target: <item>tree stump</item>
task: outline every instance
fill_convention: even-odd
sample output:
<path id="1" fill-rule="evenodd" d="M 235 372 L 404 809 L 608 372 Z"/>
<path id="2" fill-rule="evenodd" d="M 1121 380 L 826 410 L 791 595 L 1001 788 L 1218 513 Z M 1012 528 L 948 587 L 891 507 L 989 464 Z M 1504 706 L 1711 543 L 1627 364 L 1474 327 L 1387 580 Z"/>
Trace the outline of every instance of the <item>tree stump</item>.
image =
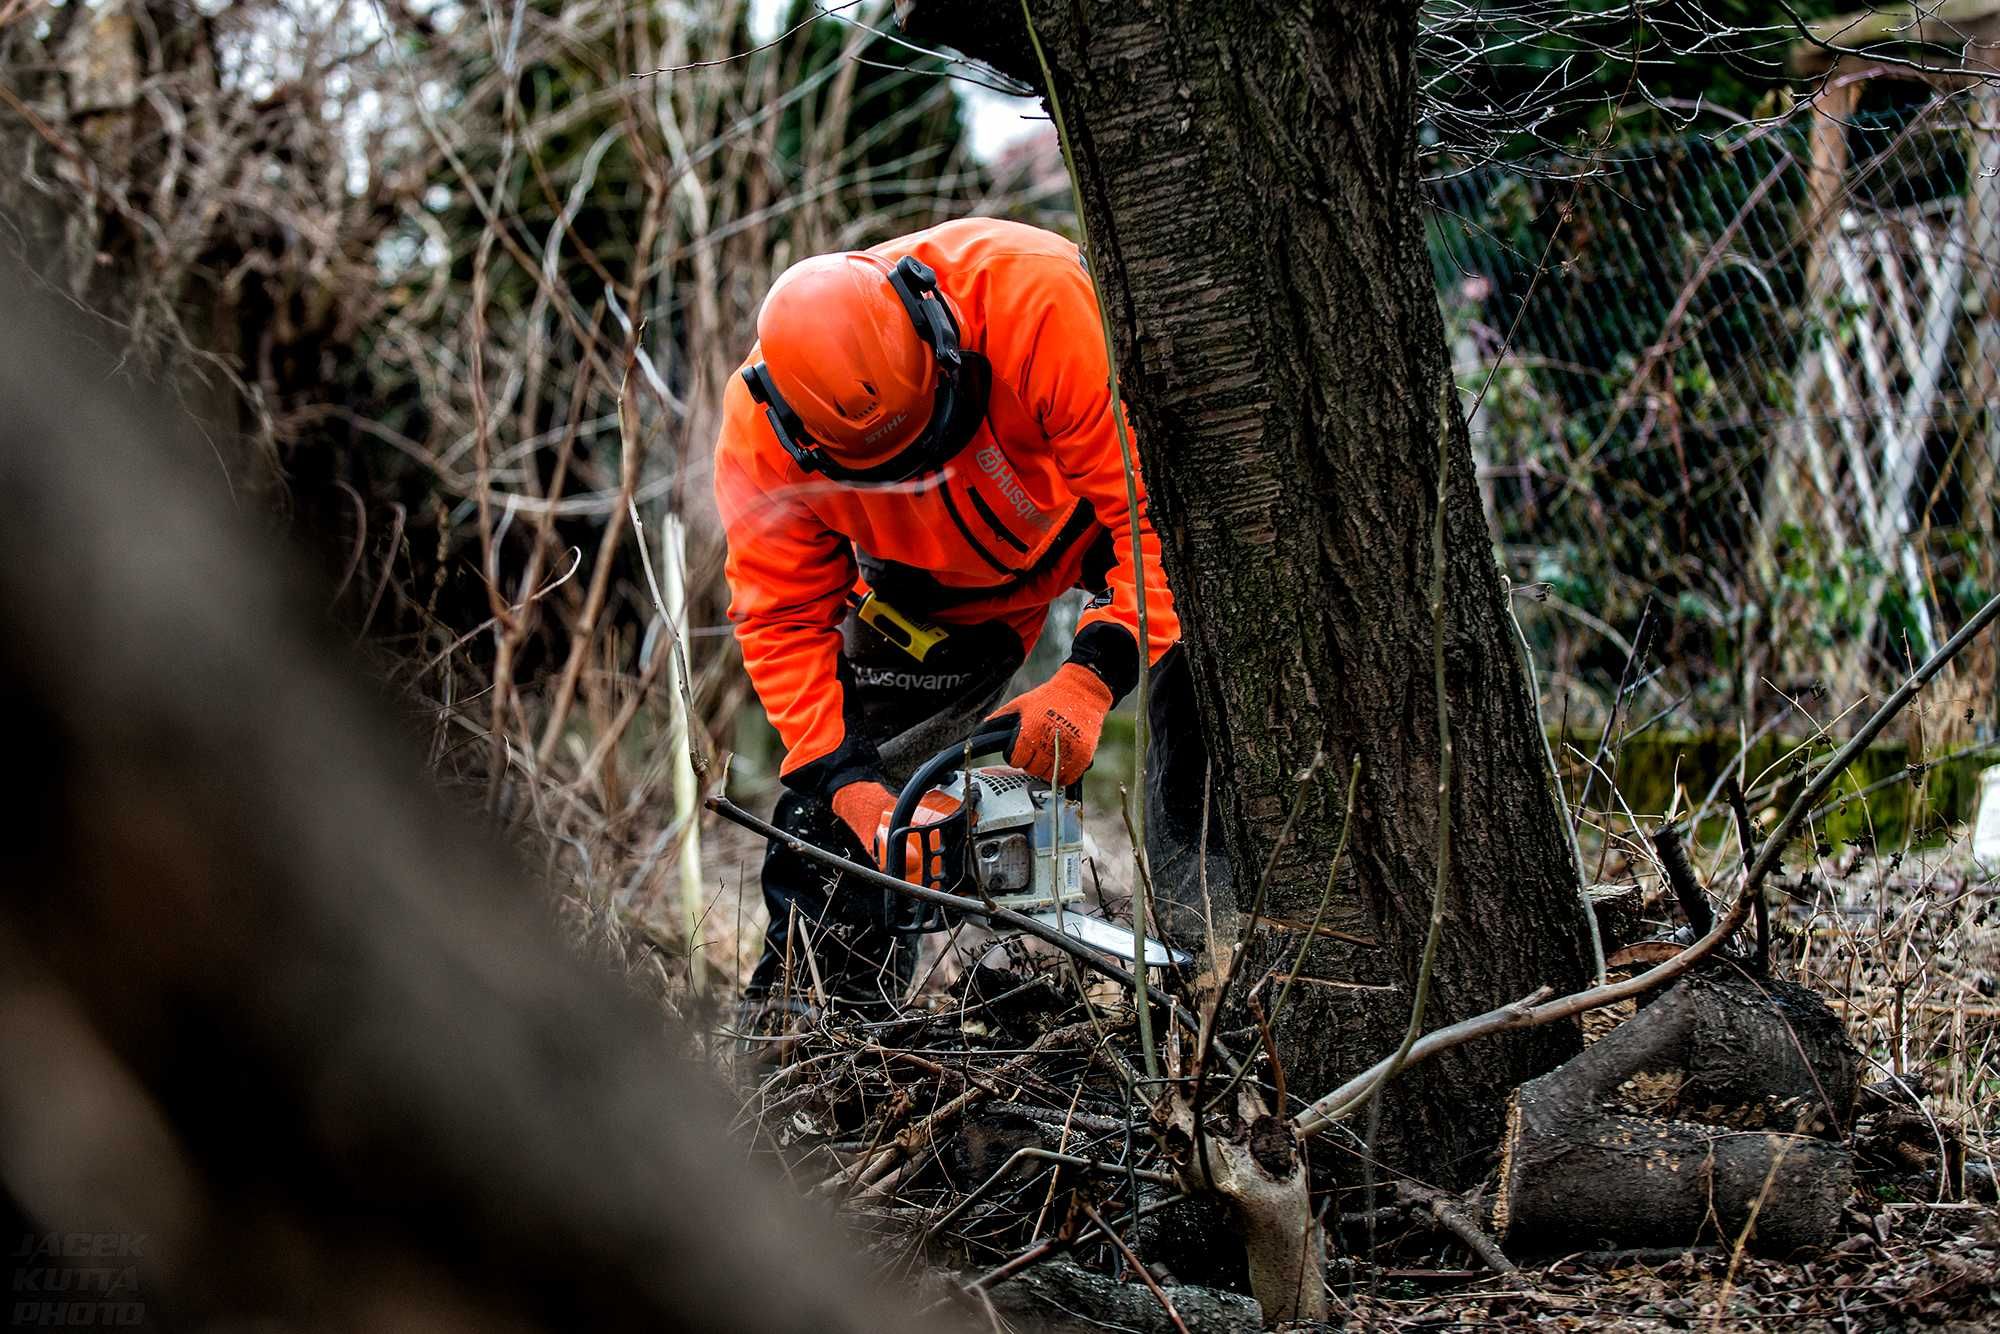
<path id="1" fill-rule="evenodd" d="M 1860 1060 L 1836 1015 L 1808 988 L 1730 971 L 1693 975 L 1651 1000 L 1637 1014 L 1568 1063 L 1520 1087 L 1509 1109 L 1495 1226 L 1513 1250 L 1550 1251 L 1569 1246 L 1731 1244 L 1746 1233 L 1754 1249 L 1778 1255 L 1821 1247 L 1832 1241 L 1852 1185 L 1852 1155 L 1843 1141 L 1853 1109 Z"/>

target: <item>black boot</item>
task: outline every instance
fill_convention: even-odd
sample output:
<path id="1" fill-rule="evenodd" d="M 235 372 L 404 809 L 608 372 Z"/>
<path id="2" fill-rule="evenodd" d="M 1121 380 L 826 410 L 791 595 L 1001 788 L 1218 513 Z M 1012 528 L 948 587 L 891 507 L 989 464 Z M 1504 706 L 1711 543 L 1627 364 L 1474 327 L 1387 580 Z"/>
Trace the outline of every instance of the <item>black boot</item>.
<path id="1" fill-rule="evenodd" d="M 888 1010 L 901 1002 L 914 970 L 914 942 L 901 940 L 888 926 L 889 905 L 882 889 L 858 881 L 775 841 L 768 845 L 762 871 L 762 887 L 770 918 L 763 951 L 746 992 L 746 1001 L 770 1007 L 775 993 L 811 1007 L 821 998 L 843 1007 Z M 808 843 L 866 865 L 872 860 L 848 827 L 825 803 L 786 791 L 777 802 L 772 823 Z M 789 967 L 789 986 L 779 989 Z"/>

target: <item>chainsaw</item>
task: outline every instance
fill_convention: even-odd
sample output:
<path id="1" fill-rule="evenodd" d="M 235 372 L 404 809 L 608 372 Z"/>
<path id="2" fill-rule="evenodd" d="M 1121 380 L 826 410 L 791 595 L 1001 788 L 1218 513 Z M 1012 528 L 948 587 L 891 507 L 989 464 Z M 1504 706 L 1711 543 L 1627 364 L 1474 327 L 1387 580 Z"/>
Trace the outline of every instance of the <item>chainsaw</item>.
<path id="1" fill-rule="evenodd" d="M 935 754 L 912 774 L 878 828 L 873 852 L 886 874 L 912 884 L 974 898 L 986 906 L 1020 911 L 1084 944 L 1126 960 L 1139 958 L 1139 938 L 1130 928 L 1071 908 L 1084 900 L 1083 867 L 1087 844 L 1081 821 L 1080 784 L 1060 791 L 1021 769 L 1005 765 L 972 766 L 972 758 L 1004 754 L 1014 739 L 1015 723 L 1009 719 Z M 959 920 L 985 921 L 981 914 L 951 910 L 884 889 L 890 928 L 907 937 L 946 930 Z M 1147 966 L 1186 965 L 1192 957 L 1150 937 L 1143 944 Z"/>

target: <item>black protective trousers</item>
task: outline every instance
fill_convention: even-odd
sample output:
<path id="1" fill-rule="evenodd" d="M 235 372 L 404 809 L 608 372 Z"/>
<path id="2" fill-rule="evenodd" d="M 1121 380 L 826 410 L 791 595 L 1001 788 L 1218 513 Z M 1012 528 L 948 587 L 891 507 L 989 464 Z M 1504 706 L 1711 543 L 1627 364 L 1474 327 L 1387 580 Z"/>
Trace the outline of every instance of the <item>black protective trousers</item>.
<path id="1" fill-rule="evenodd" d="M 786 994 L 803 999 L 820 987 L 828 998 L 853 1006 L 898 1002 L 911 981 L 918 941 L 898 937 L 887 925 L 888 904 L 880 887 L 852 883 L 833 870 L 781 844 L 767 846 L 761 884 L 770 919 L 764 946 L 746 995 L 753 1000 L 770 996 L 790 972 Z M 844 631 L 844 672 L 851 692 L 848 726 L 877 744 L 892 789 L 932 755 L 970 735 L 985 716 L 1000 705 L 1024 655 L 1017 637 L 1002 623 L 956 629 L 920 663 L 850 616 Z M 1150 681 L 1147 844 L 1157 902 L 1156 933 L 1185 946 L 1199 942 L 1202 921 L 1200 853 L 1207 757 L 1186 656 L 1177 645 L 1155 663 Z M 772 823 L 814 845 L 867 864 L 872 858 L 824 799 L 788 790 L 777 801 Z M 1208 890 L 1218 904 L 1230 903 L 1229 868 L 1215 807 L 1209 804 Z"/>

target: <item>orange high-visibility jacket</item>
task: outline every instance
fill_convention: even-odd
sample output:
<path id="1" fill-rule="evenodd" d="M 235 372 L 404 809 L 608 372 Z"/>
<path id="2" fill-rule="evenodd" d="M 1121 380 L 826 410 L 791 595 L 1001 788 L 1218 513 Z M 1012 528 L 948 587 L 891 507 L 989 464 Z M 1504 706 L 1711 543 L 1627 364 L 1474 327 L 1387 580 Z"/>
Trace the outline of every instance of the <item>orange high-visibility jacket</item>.
<path id="1" fill-rule="evenodd" d="M 961 345 L 991 362 L 992 384 L 986 419 L 946 468 L 893 485 L 852 486 L 807 474 L 784 451 L 739 375 L 729 381 L 715 461 L 715 489 L 727 539 L 730 612 L 753 684 L 788 750 L 782 776 L 795 789 L 827 792 L 874 771 L 874 745 L 849 734 L 839 671 L 840 628 L 852 597 L 870 589 L 862 564 L 880 581 L 882 598 L 913 619 L 949 626 L 1004 620 L 1031 649 L 1052 600 L 1082 579 L 1085 553 L 1109 531 L 1113 553 L 1103 598 L 1082 613 L 1073 659 L 1098 672 L 1118 696 L 1130 689 L 1137 675 L 1137 608 L 1126 483 L 1094 290 L 1076 245 L 1053 233 L 1018 223 L 975 218 L 947 223 L 873 248 L 888 260 L 912 254 L 932 268 L 959 324 Z M 1150 662 L 1178 641 L 1179 629 L 1141 487 L 1139 492 Z M 933 594 L 905 594 L 910 583 L 879 571 L 884 564 Z"/>

